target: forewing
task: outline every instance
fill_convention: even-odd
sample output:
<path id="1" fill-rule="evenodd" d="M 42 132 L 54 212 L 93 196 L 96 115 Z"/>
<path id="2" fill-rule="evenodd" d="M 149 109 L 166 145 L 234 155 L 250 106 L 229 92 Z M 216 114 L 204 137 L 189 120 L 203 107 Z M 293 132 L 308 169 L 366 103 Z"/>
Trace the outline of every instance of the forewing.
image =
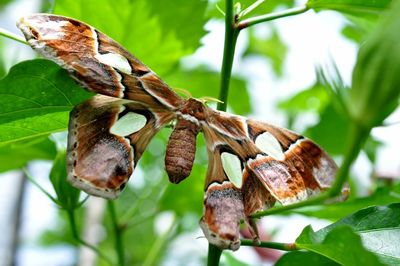
<path id="1" fill-rule="evenodd" d="M 74 78 L 86 88 L 97 93 L 113 97 L 129 99 L 154 106 L 158 105 L 170 109 L 174 109 L 182 104 L 182 99 L 175 93 L 159 78 L 151 70 L 113 40 L 89 25 L 73 19 L 61 16 L 45 14 L 34 14 L 20 19 L 17 25 L 24 34 L 29 44 L 37 51 L 47 58 L 54 61 L 69 71 Z"/>
<path id="2" fill-rule="evenodd" d="M 67 163 L 68 167 L 68 179 L 74 186 L 83 190 L 89 194 L 106 198 L 116 198 L 125 185 L 148 143 L 160 128 L 174 118 L 174 113 L 160 109 L 151 108 L 143 104 L 104 96 L 97 96 L 75 107 L 70 116 Z"/>

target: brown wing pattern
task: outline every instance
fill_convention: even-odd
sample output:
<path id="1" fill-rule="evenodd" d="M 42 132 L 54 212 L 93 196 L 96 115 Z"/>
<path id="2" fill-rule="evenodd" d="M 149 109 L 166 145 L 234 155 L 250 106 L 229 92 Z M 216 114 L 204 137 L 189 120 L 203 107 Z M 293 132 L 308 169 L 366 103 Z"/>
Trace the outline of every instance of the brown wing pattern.
<path id="1" fill-rule="evenodd" d="M 67 163 L 69 181 L 79 188 L 90 194 L 107 198 L 116 198 L 131 175 L 133 170 L 150 140 L 160 128 L 174 118 L 174 113 L 159 109 L 152 109 L 145 105 L 134 102 L 117 99 L 105 96 L 97 96 L 75 107 L 70 116 Z"/>
<path id="2" fill-rule="evenodd" d="M 226 170 L 221 162 L 221 153 L 226 152 L 238 157 L 242 171 L 243 181 L 242 185 L 246 186 L 247 180 L 257 187 L 256 181 L 248 176 L 256 177 L 267 191 L 261 198 L 269 197 L 268 194 L 283 204 L 288 204 L 305 199 L 320 191 L 328 188 L 333 182 L 337 167 L 333 160 L 317 145 L 310 140 L 291 131 L 265 123 L 208 109 L 207 122 L 203 129 L 208 145 L 209 154 L 211 158 L 208 172 L 206 186 L 216 181 L 220 183 L 229 180 Z M 251 211 L 255 208 L 247 208 Z M 229 125 L 233 123 L 234 127 Z"/>
<path id="3" fill-rule="evenodd" d="M 233 193 L 234 189 L 239 190 L 242 203 L 243 216 L 248 217 L 252 214 L 266 207 L 272 207 L 277 200 L 284 205 L 289 204 L 306 199 L 322 190 L 327 189 L 333 182 L 337 167 L 334 162 L 323 150 L 310 140 L 291 131 L 264 123 L 238 116 L 234 116 L 223 112 L 219 112 L 208 108 L 206 112 L 206 120 L 202 123 L 202 127 L 208 148 L 209 162 L 206 183 L 205 211 L 202 220 L 202 228 L 209 241 L 223 248 L 234 248 L 239 235 L 228 238 L 220 232 L 235 232 L 236 226 L 233 222 L 227 223 L 222 219 L 217 219 L 218 212 L 213 213 L 219 205 L 211 204 L 216 190 L 227 191 L 219 194 L 225 195 L 226 201 L 232 201 L 233 194 L 238 199 L 237 193 Z M 257 238 L 256 228 L 251 225 L 255 238 Z M 207 221 L 212 221 L 212 224 L 207 224 Z"/>
<path id="4" fill-rule="evenodd" d="M 45 57 L 51 59 L 70 72 L 73 77 L 86 88 L 97 93 L 109 96 L 128 99 L 155 106 L 163 106 L 168 109 L 175 109 L 182 104 L 183 100 L 146 66 L 116 42 L 94 28 L 82 22 L 66 17 L 47 14 L 35 14 L 23 18 L 18 22 L 18 26 L 24 34 L 30 45 Z"/>

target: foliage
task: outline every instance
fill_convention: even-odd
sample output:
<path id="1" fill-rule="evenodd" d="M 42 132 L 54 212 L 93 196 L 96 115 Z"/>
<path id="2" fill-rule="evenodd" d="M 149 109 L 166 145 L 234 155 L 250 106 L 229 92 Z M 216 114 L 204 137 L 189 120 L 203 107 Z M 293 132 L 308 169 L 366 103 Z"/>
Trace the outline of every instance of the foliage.
<path id="1" fill-rule="evenodd" d="M 253 108 L 246 78 L 231 75 L 236 38 L 242 30 L 248 30 L 248 45 L 241 58 L 260 57 L 270 62 L 277 78 L 284 78 L 284 66 L 288 48 L 278 29 L 266 21 L 307 12 L 310 8 L 315 11 L 333 10 L 345 16 L 348 21 L 342 32 L 345 37 L 363 44 L 359 51 L 351 85 L 345 85 L 337 71 L 333 74 L 318 68 L 315 84 L 280 102 L 277 106 L 288 115 L 289 127 L 304 114 L 315 114 L 319 121 L 305 130 L 305 135 L 313 139 L 332 155 L 342 158 L 341 170 L 332 193 L 314 202 L 301 204 L 302 208 L 276 208 L 259 216 L 275 213 L 294 214 L 329 219 L 334 223 L 316 232 L 308 225 L 293 243 L 262 243 L 266 247 L 289 250 L 275 265 L 395 265 L 400 263 L 400 251 L 398 246 L 389 244 L 400 238 L 400 205 L 393 202 L 399 202 L 400 184 L 382 184 L 363 197 L 354 195 L 346 202 L 326 204 L 326 199 L 337 194 L 349 175 L 350 166 L 362 149 L 374 164 L 379 143 L 368 134 L 372 128 L 380 125 L 399 106 L 400 36 L 397 32 L 400 27 L 400 2 L 393 3 L 392 10 L 388 11 L 392 1 L 358 0 L 309 0 L 305 6 L 295 7 L 293 0 L 281 1 L 230 0 L 222 1 L 167 1 L 121 0 L 115 8 L 115 0 L 57 0 L 52 8 L 52 12 L 85 21 L 112 37 L 153 69 L 174 88 L 185 88 L 195 97 L 217 97 L 226 89 L 228 108 L 238 114 L 249 114 Z M 43 233 L 42 242 L 48 245 L 66 244 L 74 246 L 85 245 L 95 251 L 100 258 L 98 265 L 118 264 L 123 265 L 159 265 L 168 257 L 174 243 L 183 233 L 196 230 L 201 215 L 207 159 L 204 141 L 200 136 L 197 141 L 196 161 L 191 176 L 178 185 L 170 185 L 162 168 L 166 145 L 171 129 L 166 128 L 160 131 L 152 141 L 142 158 L 131 182 L 119 199 L 109 202 L 102 221 L 104 234 L 97 248 L 81 239 L 87 207 L 80 197 L 80 192 L 66 183 L 65 153 L 50 135 L 67 129 L 69 111 L 77 104 L 94 95 L 83 90 L 56 64 L 40 58 L 17 63 L 0 82 L 0 172 L 22 168 L 33 160 L 42 159 L 55 161 L 49 177 L 55 193 L 47 194 L 61 208 L 56 227 Z M 188 69 L 178 63 L 181 58 L 194 53 L 201 46 L 201 39 L 206 33 L 203 26 L 211 19 L 223 19 L 218 9 L 224 10 L 227 19 L 232 14 L 231 43 L 225 43 L 224 65 L 220 74 L 203 65 Z M 257 24 L 269 28 L 271 35 L 262 38 L 250 27 Z M 227 265 L 247 265 L 225 251 L 223 257 Z M 209 263 L 217 265 L 219 255 L 217 250 L 209 259 Z M 155 226 L 161 222 L 165 223 L 163 233 Z M 194 254 L 185 254 L 186 261 L 194 260 Z M 169 225 L 164 218 L 168 215 L 172 217 Z M 5 61 L 0 57 L 1 67 Z M 196 243 L 205 242 L 197 238 Z M 8 49 L 1 43 L 1 49 Z"/>

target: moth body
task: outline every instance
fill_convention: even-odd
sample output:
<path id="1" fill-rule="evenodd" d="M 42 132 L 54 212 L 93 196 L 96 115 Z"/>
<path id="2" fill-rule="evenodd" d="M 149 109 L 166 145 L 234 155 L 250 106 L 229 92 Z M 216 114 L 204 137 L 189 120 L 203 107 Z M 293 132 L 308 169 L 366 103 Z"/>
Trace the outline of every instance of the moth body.
<path id="1" fill-rule="evenodd" d="M 168 142 L 165 159 L 165 168 L 171 182 L 177 184 L 189 176 L 192 169 L 195 156 L 196 146 L 196 138 L 201 128 L 199 121 L 203 117 L 199 117 L 199 113 L 203 113 L 203 104 L 195 99 L 189 99 L 181 109 L 180 114 L 178 117 L 177 122 Z"/>

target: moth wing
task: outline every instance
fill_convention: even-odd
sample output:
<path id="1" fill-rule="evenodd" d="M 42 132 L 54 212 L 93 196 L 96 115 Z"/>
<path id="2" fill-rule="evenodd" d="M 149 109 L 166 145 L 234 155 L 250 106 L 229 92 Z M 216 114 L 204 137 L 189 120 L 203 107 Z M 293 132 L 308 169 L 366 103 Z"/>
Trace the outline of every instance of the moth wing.
<path id="1" fill-rule="evenodd" d="M 54 61 L 62 67 L 68 70 L 73 77 L 86 88 L 94 92 L 112 97 L 129 99 L 151 105 L 172 109 L 181 105 L 183 100 L 146 66 L 116 42 L 91 26 L 76 20 L 62 16 L 46 14 L 34 14 L 20 19 L 17 25 L 24 34 L 31 47 L 47 58 Z"/>
<path id="2" fill-rule="evenodd" d="M 70 119 L 68 139 L 68 153 L 67 157 L 68 179 L 74 186 L 83 190 L 89 194 L 106 198 L 116 198 L 125 185 L 137 163 L 149 142 L 159 129 L 174 118 L 175 114 L 164 109 L 150 108 L 144 104 L 98 95 L 83 103 L 76 106 L 70 114 Z"/>
<path id="3" fill-rule="evenodd" d="M 208 109 L 207 122 L 202 128 L 206 139 L 209 155 L 209 166 L 206 187 L 214 182 L 221 183 L 225 181 L 232 182 L 236 187 L 241 189 L 243 194 L 246 215 L 249 215 L 262 208 L 264 204 L 272 206 L 276 200 L 285 205 L 306 199 L 322 190 L 329 188 L 335 177 L 337 167 L 333 160 L 317 145 L 310 140 L 289 130 L 261 122 Z"/>
<path id="4" fill-rule="evenodd" d="M 248 159 L 246 166 L 249 172 L 257 177 L 274 198 L 284 205 L 290 204 L 304 200 L 330 187 L 334 181 L 337 169 L 335 162 L 329 156 L 326 152 L 311 140 L 286 129 L 253 120 L 247 120 L 247 125 L 250 139 L 255 146 L 259 149 L 261 153 L 257 154 L 255 158 Z"/>

